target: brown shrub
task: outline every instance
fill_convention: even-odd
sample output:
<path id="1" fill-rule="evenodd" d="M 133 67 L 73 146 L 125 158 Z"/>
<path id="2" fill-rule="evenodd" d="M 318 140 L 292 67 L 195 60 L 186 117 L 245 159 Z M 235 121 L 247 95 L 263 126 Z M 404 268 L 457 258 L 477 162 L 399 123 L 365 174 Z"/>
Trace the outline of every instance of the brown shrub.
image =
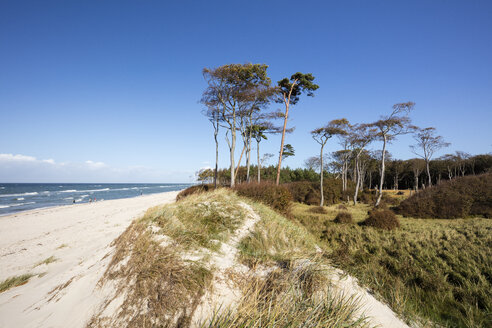
<path id="1" fill-rule="evenodd" d="M 361 224 L 364 225 L 387 230 L 392 230 L 400 227 L 400 224 L 394 213 L 390 210 L 386 209 L 373 209 L 368 212 L 368 217 Z"/>
<path id="2" fill-rule="evenodd" d="M 347 207 L 345 205 L 341 204 L 336 207 L 340 210 L 347 210 Z"/>
<path id="3" fill-rule="evenodd" d="M 334 220 L 335 223 L 353 223 L 353 219 L 351 213 L 343 211 L 342 211 L 338 213 Z"/>
<path id="4" fill-rule="evenodd" d="M 408 217 L 425 218 L 440 218 L 445 219 L 460 218 L 470 216 L 483 216 L 487 218 L 492 217 L 492 174 L 488 173 L 477 176 L 467 176 L 444 182 L 438 185 L 428 188 L 417 193 L 402 202 L 397 208 L 398 213 Z"/>
<path id="5" fill-rule="evenodd" d="M 291 192 L 294 201 L 310 205 L 320 205 L 320 182 L 298 181 L 300 182 L 295 182 L 284 184 L 289 190 Z M 343 200 L 342 186 L 341 181 L 333 178 L 326 178 L 323 183 L 324 201 L 327 205 L 335 204 Z"/>
<path id="6" fill-rule="evenodd" d="M 181 191 L 176 197 L 176 201 L 178 201 L 190 195 L 201 192 L 205 192 L 213 190 L 214 188 L 213 184 L 201 184 L 203 185 L 198 185 L 192 186 Z"/>
<path id="7" fill-rule="evenodd" d="M 261 202 L 284 214 L 288 214 L 289 213 L 292 197 L 292 196 L 288 189 L 284 185 L 278 186 L 271 183 L 264 183 L 257 184 L 259 183 L 245 183 L 236 185 L 234 189 L 236 190 L 238 195 L 247 197 Z"/>
<path id="8" fill-rule="evenodd" d="M 327 212 L 325 208 L 320 206 L 314 206 L 316 207 L 311 207 L 309 210 L 310 213 L 321 214 L 327 214 Z"/>

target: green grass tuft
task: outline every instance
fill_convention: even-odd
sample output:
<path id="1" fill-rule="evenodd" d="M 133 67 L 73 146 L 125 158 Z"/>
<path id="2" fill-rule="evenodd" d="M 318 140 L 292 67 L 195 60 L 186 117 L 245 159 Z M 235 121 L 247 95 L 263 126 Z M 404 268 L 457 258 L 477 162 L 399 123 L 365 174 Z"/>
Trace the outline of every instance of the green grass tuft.
<path id="1" fill-rule="evenodd" d="M 33 275 L 31 274 L 26 274 L 19 276 L 15 276 L 7 279 L 0 283 L 0 293 L 5 291 L 11 288 L 26 284 Z"/>

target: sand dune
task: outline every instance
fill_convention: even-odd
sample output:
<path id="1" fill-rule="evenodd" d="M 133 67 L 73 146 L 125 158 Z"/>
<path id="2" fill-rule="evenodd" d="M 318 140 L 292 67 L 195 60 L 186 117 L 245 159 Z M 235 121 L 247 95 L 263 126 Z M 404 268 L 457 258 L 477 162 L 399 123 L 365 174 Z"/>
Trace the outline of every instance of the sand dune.
<path id="1" fill-rule="evenodd" d="M 0 327 L 83 327 L 104 299 L 104 290 L 95 288 L 111 257 L 112 251 L 111 242 L 123 232 L 134 219 L 142 215 L 149 207 L 173 201 L 178 192 L 167 192 L 126 199 L 111 200 L 29 211 L 0 218 L 0 282 L 10 277 L 29 273 L 34 275 L 27 284 L 10 289 L 0 294 Z"/>

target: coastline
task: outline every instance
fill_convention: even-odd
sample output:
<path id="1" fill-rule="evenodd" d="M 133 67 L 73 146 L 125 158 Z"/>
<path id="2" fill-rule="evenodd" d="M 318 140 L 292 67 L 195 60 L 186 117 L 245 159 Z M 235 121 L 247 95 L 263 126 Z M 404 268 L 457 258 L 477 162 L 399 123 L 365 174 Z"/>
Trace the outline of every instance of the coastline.
<path id="1" fill-rule="evenodd" d="M 179 190 L 133 197 L 70 205 L 65 205 L 35 209 L 2 216 L 0 222 L 0 281 L 25 274 L 33 274 L 32 278 L 25 284 L 0 293 L 0 327 L 83 327 L 103 300 L 105 292 L 96 288 L 98 282 L 112 256 L 112 241 L 116 238 L 130 225 L 133 220 L 143 215 L 150 207 L 173 202 Z"/>

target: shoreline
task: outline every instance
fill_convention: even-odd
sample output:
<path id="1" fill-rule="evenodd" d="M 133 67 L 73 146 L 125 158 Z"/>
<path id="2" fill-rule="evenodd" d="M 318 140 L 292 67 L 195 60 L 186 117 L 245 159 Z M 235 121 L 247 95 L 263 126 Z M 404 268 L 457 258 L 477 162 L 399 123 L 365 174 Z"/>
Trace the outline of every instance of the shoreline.
<path id="1" fill-rule="evenodd" d="M 12 277 L 27 274 L 34 275 L 27 283 L 0 293 L 0 327 L 84 327 L 104 298 L 104 291 L 97 288 L 97 284 L 112 257 L 113 251 L 112 242 L 136 219 L 142 216 L 149 208 L 173 202 L 179 191 L 167 192 L 89 203 L 56 206 L 25 211 L 0 217 L 0 282 Z"/>
<path id="2" fill-rule="evenodd" d="M 141 195 L 137 195 L 130 197 L 126 197 L 111 199 L 102 199 L 95 202 L 79 202 L 66 204 L 62 205 L 44 206 L 31 209 L 2 214 L 0 214 L 0 221 L 7 217 L 21 215 L 36 211 L 60 208 L 69 207 L 73 207 L 83 205 L 87 205 L 96 204 L 102 202 L 112 201 L 126 199 L 130 199 L 155 195 L 160 194 L 165 194 L 171 192 L 179 192 L 187 188 L 186 186 L 185 188 L 177 190 L 160 192 L 158 193 L 145 194 Z"/>

